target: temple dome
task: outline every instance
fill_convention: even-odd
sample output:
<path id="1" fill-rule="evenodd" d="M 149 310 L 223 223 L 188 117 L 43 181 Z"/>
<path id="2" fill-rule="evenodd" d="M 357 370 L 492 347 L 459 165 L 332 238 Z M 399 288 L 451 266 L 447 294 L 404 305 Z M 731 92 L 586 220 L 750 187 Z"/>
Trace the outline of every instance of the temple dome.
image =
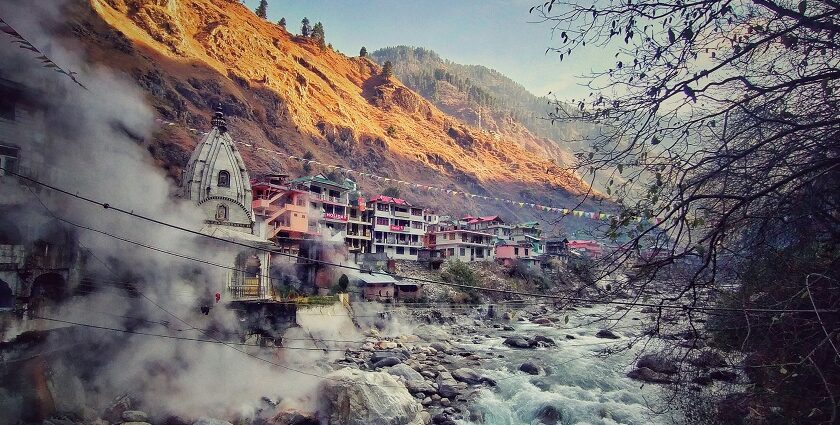
<path id="1" fill-rule="evenodd" d="M 203 138 L 194 150 L 184 171 L 181 186 L 183 197 L 192 200 L 205 213 L 206 223 L 233 227 L 244 232 L 253 233 L 254 216 L 251 208 L 252 194 L 249 176 L 243 160 L 235 146 L 235 143 L 228 132 L 223 113 L 219 109 L 215 113 L 212 123 L 213 127 Z"/>

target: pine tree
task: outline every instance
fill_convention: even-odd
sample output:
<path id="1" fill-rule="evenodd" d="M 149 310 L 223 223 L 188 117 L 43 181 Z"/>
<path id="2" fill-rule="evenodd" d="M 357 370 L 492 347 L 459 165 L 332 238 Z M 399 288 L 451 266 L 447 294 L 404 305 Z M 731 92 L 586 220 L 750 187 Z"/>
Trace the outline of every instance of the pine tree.
<path id="1" fill-rule="evenodd" d="M 278 25 L 285 29 L 286 27 L 286 21 L 285 17 L 280 17 L 282 18 L 278 21 Z"/>
<path id="2" fill-rule="evenodd" d="M 391 77 L 393 74 L 393 65 L 390 61 L 386 61 L 383 66 L 382 71 L 382 75 L 387 78 Z"/>
<path id="3" fill-rule="evenodd" d="M 313 27 L 311 33 L 311 37 L 318 40 L 320 46 L 322 50 L 326 49 L 325 38 L 325 34 L 323 25 L 321 22 L 317 22 Z"/>
<path id="4" fill-rule="evenodd" d="M 366 47 L 362 46 L 360 50 L 359 56 L 362 57 L 366 57 L 367 55 L 367 51 Z"/>
<path id="5" fill-rule="evenodd" d="M 267 17 L 267 0 L 260 0 L 260 2 L 258 6 L 255 11 L 256 15 L 262 19 L 266 19 Z"/>
<path id="6" fill-rule="evenodd" d="M 304 17 L 301 22 L 302 25 L 301 30 L 301 35 L 305 37 L 309 37 L 312 31 L 312 27 L 310 26 L 310 22 L 307 17 Z"/>

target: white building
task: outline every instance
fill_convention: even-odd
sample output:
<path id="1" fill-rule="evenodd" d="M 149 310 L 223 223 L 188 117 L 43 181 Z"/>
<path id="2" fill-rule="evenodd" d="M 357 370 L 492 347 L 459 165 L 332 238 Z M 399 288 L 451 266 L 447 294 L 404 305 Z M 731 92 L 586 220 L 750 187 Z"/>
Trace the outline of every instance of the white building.
<path id="1" fill-rule="evenodd" d="M 402 199 L 380 195 L 373 198 L 367 202 L 367 208 L 368 216 L 373 227 L 372 252 L 377 253 L 385 252 L 390 259 L 411 260 L 417 261 L 418 250 L 423 247 L 423 237 L 426 232 L 426 223 L 422 208 L 414 206 Z"/>
<path id="2" fill-rule="evenodd" d="M 445 228 L 432 233 L 428 236 L 429 248 L 439 251 L 444 259 L 457 259 L 464 262 L 481 261 L 491 261 L 495 259 L 494 238 L 492 234 L 474 230 L 452 227 L 454 228 Z"/>

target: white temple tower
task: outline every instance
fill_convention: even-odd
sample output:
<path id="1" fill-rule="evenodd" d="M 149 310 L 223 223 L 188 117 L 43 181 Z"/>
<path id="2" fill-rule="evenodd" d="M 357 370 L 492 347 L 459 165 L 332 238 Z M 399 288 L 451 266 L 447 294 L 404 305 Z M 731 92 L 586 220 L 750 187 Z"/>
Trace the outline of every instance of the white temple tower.
<path id="1" fill-rule="evenodd" d="M 225 119 L 220 106 L 212 120 L 212 128 L 201 141 L 192 154 L 182 177 L 182 195 L 191 200 L 203 211 L 206 218 L 205 224 L 228 227 L 232 230 L 254 234 L 254 215 L 252 209 L 252 193 L 249 176 L 243 160 L 235 146 L 234 142 L 227 130 Z"/>

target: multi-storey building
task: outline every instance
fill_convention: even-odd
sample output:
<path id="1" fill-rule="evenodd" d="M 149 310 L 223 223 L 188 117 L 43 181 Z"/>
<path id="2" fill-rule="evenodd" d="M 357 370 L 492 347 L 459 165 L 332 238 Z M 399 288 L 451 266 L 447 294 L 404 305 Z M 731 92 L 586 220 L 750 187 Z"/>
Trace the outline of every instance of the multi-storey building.
<path id="1" fill-rule="evenodd" d="M 289 186 L 285 175 L 276 174 L 259 181 L 253 181 L 251 185 L 254 197 L 252 205 L 262 237 L 273 241 L 277 246 L 277 250 L 291 256 L 283 256 L 286 262 L 296 262 L 295 257 L 299 255 L 301 241 L 317 237 L 316 233 L 309 228 L 309 192 Z"/>
<path id="2" fill-rule="evenodd" d="M 337 236 L 340 232 L 345 241 L 345 244 L 351 252 L 367 252 L 371 236 L 369 223 L 363 215 L 365 206 L 364 201 L 358 193 L 355 182 L 347 180 L 343 183 L 335 182 L 320 174 L 316 176 L 301 177 L 290 182 L 291 187 L 309 192 L 309 204 L 312 211 L 309 215 L 309 227 L 320 233 L 325 233 L 329 236 Z"/>
<path id="3" fill-rule="evenodd" d="M 426 224 L 422 208 L 414 206 L 402 199 L 380 195 L 373 198 L 367 202 L 368 216 L 373 229 L 372 252 L 384 252 L 392 259 L 417 260 L 418 250 L 424 246 L 424 236 L 426 232 Z"/>
<path id="4" fill-rule="evenodd" d="M 503 219 L 497 215 L 492 216 L 476 217 L 467 216 L 462 219 L 466 222 L 469 229 L 491 234 L 495 237 L 495 242 L 498 243 L 505 241 L 509 241 L 511 237 L 511 226 L 505 223 Z"/>
<path id="5" fill-rule="evenodd" d="M 32 186 L 14 175 L 19 174 L 45 182 L 55 183 L 61 176 L 54 175 L 56 167 L 47 166 L 46 153 L 64 147 L 51 145 L 45 120 L 46 111 L 40 99 L 43 94 L 36 89 L 0 78 L 0 256 L 0 340 L 5 327 L 3 322 L 10 319 L 8 312 L 14 309 L 38 314 L 53 307 L 76 290 L 80 279 L 79 255 L 74 235 L 46 214 L 39 216 L 35 211 L 43 211 L 39 200 L 47 201 L 52 195 L 35 187 L 30 191 L 27 187 Z M 27 325 L 20 325 L 19 330 L 27 330 Z"/>
<path id="6" fill-rule="evenodd" d="M 544 247 L 544 242 L 541 236 L 542 232 L 538 222 L 527 222 L 523 223 L 512 225 L 510 241 L 511 240 L 520 244 L 527 244 L 531 245 L 531 252 L 534 256 L 543 254 L 545 250 Z"/>
<path id="7" fill-rule="evenodd" d="M 492 234 L 461 228 L 454 227 L 441 229 L 429 234 L 428 240 L 429 248 L 440 252 L 441 256 L 445 259 L 456 259 L 467 262 L 478 261 L 491 261 L 495 258 L 494 249 L 494 237 Z"/>

